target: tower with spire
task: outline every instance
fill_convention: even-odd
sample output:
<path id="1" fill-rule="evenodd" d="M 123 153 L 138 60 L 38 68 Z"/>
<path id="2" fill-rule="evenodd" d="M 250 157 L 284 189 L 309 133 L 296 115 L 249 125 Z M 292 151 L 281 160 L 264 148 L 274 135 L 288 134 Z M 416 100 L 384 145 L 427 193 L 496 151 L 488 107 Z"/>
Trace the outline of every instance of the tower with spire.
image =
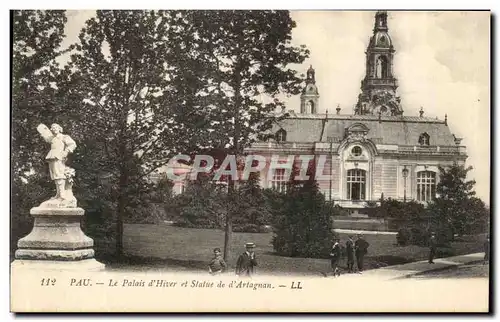
<path id="1" fill-rule="evenodd" d="M 397 82 L 393 72 L 393 61 L 395 52 L 391 38 L 388 33 L 387 16 L 387 11 L 378 11 L 375 16 L 375 22 L 372 36 L 366 51 L 366 67 L 365 76 L 361 83 L 361 90 L 355 110 L 355 114 L 364 115 L 403 115 L 403 110 L 400 103 L 400 99 L 397 94 Z"/>
<path id="2" fill-rule="evenodd" d="M 300 97 L 301 101 L 300 108 L 300 112 L 303 114 L 315 114 L 318 112 L 319 102 L 319 93 L 318 89 L 316 85 L 315 76 L 315 71 L 311 65 L 307 71 L 306 84 L 304 88 Z"/>

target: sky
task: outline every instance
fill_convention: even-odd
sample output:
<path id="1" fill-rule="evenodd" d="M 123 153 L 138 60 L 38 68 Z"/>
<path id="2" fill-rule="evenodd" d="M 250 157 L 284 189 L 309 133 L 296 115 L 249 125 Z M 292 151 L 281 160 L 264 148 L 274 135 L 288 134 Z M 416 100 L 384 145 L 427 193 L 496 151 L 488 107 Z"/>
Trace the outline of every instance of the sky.
<path id="1" fill-rule="evenodd" d="M 458 11 L 429 12 L 423 11 L 389 11 L 388 16 L 389 33 L 396 51 L 394 61 L 394 73 L 399 82 L 398 92 L 406 116 L 418 116 L 420 108 L 424 109 L 425 116 L 443 119 L 446 113 L 451 132 L 457 136 L 463 138 L 462 144 L 467 146 L 468 157 L 467 164 L 474 166 L 469 179 L 475 179 L 477 196 L 489 205 L 490 181 L 490 12 Z M 365 51 L 372 33 L 375 11 L 291 11 L 292 17 L 297 24 L 292 36 L 292 42 L 297 45 L 305 44 L 311 52 L 310 57 L 298 69 L 304 73 L 311 64 L 316 72 L 316 83 L 319 89 L 320 97 L 318 113 L 333 112 L 339 104 L 342 114 L 352 114 L 360 89 L 360 83 L 364 76 Z M 93 11 L 69 11 L 64 47 L 77 41 L 79 32 L 85 21 L 93 15 Z M 299 112 L 299 96 L 287 100 L 289 108 Z"/>

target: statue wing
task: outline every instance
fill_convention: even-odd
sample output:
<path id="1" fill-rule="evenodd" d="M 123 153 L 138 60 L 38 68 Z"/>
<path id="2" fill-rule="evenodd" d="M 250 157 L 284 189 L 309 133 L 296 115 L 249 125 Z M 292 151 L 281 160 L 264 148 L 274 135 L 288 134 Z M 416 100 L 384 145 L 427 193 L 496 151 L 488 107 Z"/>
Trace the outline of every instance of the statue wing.
<path id="1" fill-rule="evenodd" d="M 45 141 L 50 143 L 53 137 L 52 133 L 49 128 L 45 125 L 44 124 L 40 124 L 39 126 L 38 124 L 37 130 L 41 136 L 42 136 Z"/>

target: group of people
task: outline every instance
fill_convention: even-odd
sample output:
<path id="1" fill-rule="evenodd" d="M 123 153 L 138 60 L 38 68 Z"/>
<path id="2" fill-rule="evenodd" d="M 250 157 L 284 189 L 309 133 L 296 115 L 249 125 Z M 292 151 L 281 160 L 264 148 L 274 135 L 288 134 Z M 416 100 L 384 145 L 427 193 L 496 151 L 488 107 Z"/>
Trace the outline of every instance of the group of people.
<path id="1" fill-rule="evenodd" d="M 356 258 L 357 270 L 360 274 L 363 270 L 364 257 L 368 251 L 369 243 L 359 234 L 354 242 L 353 236 L 349 236 L 345 244 L 348 272 L 351 273 L 355 272 L 354 267 L 354 262 Z M 254 249 L 255 249 L 255 243 L 246 243 L 245 247 L 246 251 L 239 255 L 236 265 L 235 274 L 238 276 L 253 276 L 257 262 Z M 209 273 L 212 275 L 217 275 L 226 271 L 228 267 L 223 258 L 220 248 L 214 248 L 214 256 L 208 266 Z M 340 271 L 338 266 L 342 253 L 340 243 L 340 239 L 336 238 L 334 242 L 330 255 L 331 259 L 331 266 L 334 276 L 340 276 Z"/>
<path id="2" fill-rule="evenodd" d="M 246 251 L 239 255 L 236 265 L 236 270 L 235 272 L 237 276 L 252 276 L 257 265 L 257 263 L 254 248 L 255 250 L 255 243 L 246 243 L 245 247 Z M 210 275 L 217 275 L 222 273 L 227 270 L 227 265 L 224 260 L 221 252 L 220 248 L 214 248 L 214 257 L 210 262 L 208 267 Z"/>
<path id="3" fill-rule="evenodd" d="M 370 244 L 365 240 L 361 234 L 358 234 L 355 242 L 353 236 L 349 236 L 345 243 L 345 247 L 341 246 L 339 237 L 335 239 L 330 253 L 331 263 L 331 268 L 334 276 L 340 276 L 340 271 L 338 266 L 343 254 L 343 247 L 345 250 L 345 254 L 347 261 L 347 265 L 348 273 L 355 273 L 354 264 L 356 259 L 357 272 L 360 273 L 363 271 L 364 256 L 367 254 Z M 255 243 L 246 243 L 244 252 L 240 254 L 237 260 L 235 272 L 237 276 L 253 276 L 257 262 L 255 254 Z M 208 266 L 209 273 L 212 275 L 217 275 L 227 270 L 227 265 L 222 256 L 221 248 L 215 248 L 213 257 Z M 429 243 L 429 264 L 434 264 L 434 257 L 436 256 L 437 244 L 435 233 L 432 232 Z M 489 262 L 489 236 L 484 244 L 485 252 L 484 263 Z"/>
<path id="4" fill-rule="evenodd" d="M 353 240 L 353 236 L 349 236 L 345 244 L 345 253 L 347 260 L 347 267 L 349 273 L 355 273 L 354 262 L 356 258 L 357 272 L 361 273 L 363 270 L 364 256 L 368 253 L 368 248 L 370 244 L 365 240 L 361 234 L 358 234 L 356 241 Z M 342 247 L 340 244 L 340 239 L 336 238 L 332 247 L 332 250 L 330 254 L 332 271 L 334 276 L 340 276 L 340 271 L 338 265 L 340 260 L 342 256 Z"/>

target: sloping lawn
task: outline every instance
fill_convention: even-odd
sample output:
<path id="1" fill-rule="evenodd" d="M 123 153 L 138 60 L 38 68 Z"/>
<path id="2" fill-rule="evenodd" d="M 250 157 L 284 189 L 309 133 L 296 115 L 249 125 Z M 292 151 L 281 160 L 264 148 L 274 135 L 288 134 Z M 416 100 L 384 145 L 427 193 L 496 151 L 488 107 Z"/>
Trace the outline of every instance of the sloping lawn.
<path id="1" fill-rule="evenodd" d="M 224 232 L 220 230 L 183 228 L 164 225 L 126 224 L 124 231 L 124 248 L 127 256 L 125 261 L 115 262 L 106 254 L 113 251 L 109 244 L 96 241 L 96 248 L 97 258 L 106 263 L 110 269 L 126 269 L 174 271 L 206 271 L 206 266 L 212 255 L 212 249 L 216 247 L 224 248 Z M 273 233 L 232 233 L 232 250 L 230 259 L 228 263 L 232 270 L 240 253 L 244 251 L 245 242 L 254 242 L 257 246 L 256 251 L 258 258 L 259 272 L 277 274 L 323 275 L 329 272 L 329 261 L 325 259 L 295 258 L 279 256 L 274 253 L 271 243 Z M 395 235 L 373 235 L 365 234 L 364 238 L 371 244 L 365 259 L 365 269 L 375 268 L 426 259 L 428 255 L 427 247 L 411 246 L 397 246 Z M 466 254 L 482 251 L 482 236 L 475 236 L 461 242 L 455 242 L 453 246 L 454 254 Z M 343 244 L 347 238 L 347 234 L 340 234 Z M 345 265 L 345 258 L 341 263 L 341 267 Z"/>

